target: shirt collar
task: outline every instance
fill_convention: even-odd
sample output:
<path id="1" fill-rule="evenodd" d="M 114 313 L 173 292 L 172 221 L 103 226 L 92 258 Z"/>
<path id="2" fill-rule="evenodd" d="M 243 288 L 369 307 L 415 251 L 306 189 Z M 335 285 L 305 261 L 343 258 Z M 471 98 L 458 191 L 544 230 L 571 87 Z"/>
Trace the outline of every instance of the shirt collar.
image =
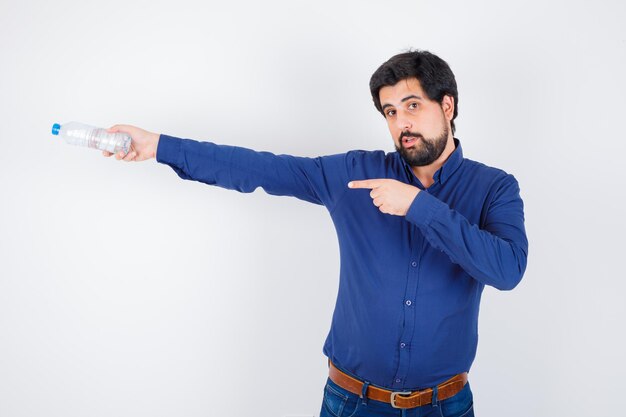
<path id="1" fill-rule="evenodd" d="M 455 150 L 450 155 L 440 168 L 434 173 L 434 181 L 443 184 L 448 180 L 457 169 L 463 161 L 463 156 L 462 147 L 459 139 L 453 138 L 455 146 Z M 409 180 L 414 176 L 411 166 L 397 153 L 406 171 Z"/>

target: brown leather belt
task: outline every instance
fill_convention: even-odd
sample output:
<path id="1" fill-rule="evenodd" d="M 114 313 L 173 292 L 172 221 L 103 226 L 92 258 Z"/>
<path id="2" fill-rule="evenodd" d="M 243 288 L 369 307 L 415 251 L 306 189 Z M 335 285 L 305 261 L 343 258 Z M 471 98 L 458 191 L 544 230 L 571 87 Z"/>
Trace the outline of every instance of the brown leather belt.
<path id="1" fill-rule="evenodd" d="M 404 409 L 417 407 L 423 405 L 430 404 L 432 401 L 433 388 L 430 388 L 418 391 L 408 392 L 395 392 L 369 385 L 366 394 L 368 398 L 378 401 L 389 403 L 392 407 Z M 331 380 L 339 386 L 357 395 L 361 396 L 362 390 L 364 383 L 346 374 L 335 367 L 329 359 L 329 376 Z M 460 392 L 468 380 L 468 374 L 466 372 L 457 375 L 438 385 L 437 388 L 438 392 L 437 397 L 438 400 L 444 400 L 453 396 Z"/>

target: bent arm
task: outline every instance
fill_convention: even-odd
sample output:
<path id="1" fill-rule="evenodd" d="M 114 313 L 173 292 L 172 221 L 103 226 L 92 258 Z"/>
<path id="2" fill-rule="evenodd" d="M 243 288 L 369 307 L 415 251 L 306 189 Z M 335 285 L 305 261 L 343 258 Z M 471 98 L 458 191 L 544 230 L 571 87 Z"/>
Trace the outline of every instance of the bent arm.
<path id="1" fill-rule="evenodd" d="M 348 154 L 341 154 L 312 158 L 287 155 L 277 155 L 236 146 L 220 145 L 210 142 L 200 142 L 189 139 L 183 139 L 161 134 L 156 154 L 157 162 L 168 165 L 182 178 L 247 193 L 251 192 L 260 187 L 269 194 L 274 195 L 293 196 L 302 200 L 326 206 L 330 209 L 339 198 L 347 189 L 348 176 L 347 163 Z"/>
<path id="2" fill-rule="evenodd" d="M 406 219 L 417 225 L 432 246 L 445 252 L 453 262 L 459 265 L 471 276 L 482 283 L 503 290 L 511 290 L 520 282 L 527 265 L 528 242 L 524 225 L 523 203 L 520 196 L 518 183 L 512 175 L 508 175 L 501 184 L 489 206 L 482 230 L 477 224 L 472 224 L 462 215 L 435 197 L 425 192 L 419 193 L 408 210 Z"/>

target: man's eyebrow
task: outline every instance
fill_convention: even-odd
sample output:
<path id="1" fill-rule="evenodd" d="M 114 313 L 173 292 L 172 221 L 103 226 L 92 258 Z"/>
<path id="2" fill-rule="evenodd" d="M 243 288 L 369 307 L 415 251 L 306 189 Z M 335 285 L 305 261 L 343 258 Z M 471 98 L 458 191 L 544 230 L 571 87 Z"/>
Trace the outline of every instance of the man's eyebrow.
<path id="1" fill-rule="evenodd" d="M 402 99 L 401 98 L 401 102 L 404 102 L 410 99 L 414 99 L 423 100 L 423 98 L 417 95 L 410 95 L 408 96 L 407 96 Z M 391 104 L 387 104 L 384 104 L 381 109 L 383 110 L 387 107 L 391 106 Z"/>

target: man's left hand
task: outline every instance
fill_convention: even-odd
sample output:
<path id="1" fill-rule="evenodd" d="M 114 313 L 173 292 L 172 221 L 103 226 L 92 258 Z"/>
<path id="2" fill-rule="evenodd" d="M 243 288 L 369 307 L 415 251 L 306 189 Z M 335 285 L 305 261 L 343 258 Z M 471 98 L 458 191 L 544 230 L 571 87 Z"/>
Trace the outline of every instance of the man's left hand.
<path id="1" fill-rule="evenodd" d="M 380 178 L 382 179 L 372 179 L 356 181 L 352 181 L 348 183 L 348 187 L 353 189 L 362 188 L 371 189 L 370 196 L 373 200 L 374 205 L 377 206 L 382 213 L 401 216 L 405 216 L 410 206 L 417 195 L 421 190 L 414 186 L 392 179 Z"/>

